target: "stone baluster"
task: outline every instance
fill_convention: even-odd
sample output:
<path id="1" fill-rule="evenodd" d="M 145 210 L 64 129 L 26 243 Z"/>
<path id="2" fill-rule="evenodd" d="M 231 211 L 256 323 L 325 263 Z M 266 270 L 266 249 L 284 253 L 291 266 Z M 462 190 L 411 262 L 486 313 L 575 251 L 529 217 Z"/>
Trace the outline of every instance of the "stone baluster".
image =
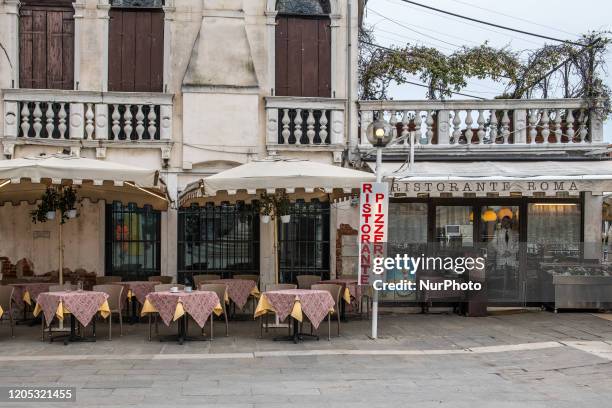
<path id="1" fill-rule="evenodd" d="M 489 143 L 495 144 L 497 142 L 498 132 L 498 123 L 497 112 L 495 109 L 491 109 L 490 112 L 490 120 Z"/>
<path id="2" fill-rule="evenodd" d="M 92 108 L 92 104 L 88 103 L 87 102 L 86 107 L 85 117 L 86 121 L 85 130 L 87 139 L 90 140 L 93 138 L 94 124 L 94 113 Z"/>
<path id="3" fill-rule="evenodd" d="M 538 109 L 531 109 L 531 111 L 529 117 L 529 136 L 530 140 L 529 142 L 530 144 L 534 144 L 536 143 L 537 133 L 538 111 Z"/>
<path id="4" fill-rule="evenodd" d="M 306 121 L 307 126 L 307 130 L 306 134 L 308 139 L 308 144 L 314 144 L 314 139 L 316 134 L 315 129 L 315 120 L 314 116 L 313 109 L 309 109 L 308 111 L 308 115 Z"/>
<path id="5" fill-rule="evenodd" d="M 566 133 L 567 133 L 568 143 L 573 143 L 575 135 L 574 124 L 575 119 L 574 118 L 572 109 L 567 109 L 566 124 L 567 128 Z"/>
<path id="6" fill-rule="evenodd" d="M 541 123 L 542 129 L 541 133 L 543 138 L 543 143 L 548 143 L 548 139 L 550 134 L 549 125 L 549 116 L 548 111 L 547 109 L 543 109 L 541 119 Z"/>
<path id="7" fill-rule="evenodd" d="M 588 134 L 588 131 L 586 121 L 586 115 L 584 109 L 581 109 L 578 121 L 579 125 L 579 142 L 581 143 L 585 143 L 587 142 L 586 138 Z"/>
<path id="8" fill-rule="evenodd" d="M 510 131 L 509 132 L 510 124 L 510 120 L 507 109 L 505 109 L 504 108 L 501 122 L 502 126 L 502 132 L 503 144 L 507 144 L 509 143 Z"/>
<path id="9" fill-rule="evenodd" d="M 27 138 L 30 128 L 30 110 L 28 106 L 28 102 L 23 102 L 22 104 L 22 108 L 20 113 L 21 117 L 21 124 L 20 126 L 22 131 L 22 135 Z"/>
<path id="10" fill-rule="evenodd" d="M 319 120 L 320 129 L 319 131 L 319 135 L 322 144 L 329 144 L 328 135 L 327 124 L 328 126 L 327 110 L 323 109 L 322 111 L 321 109 L 321 116 Z"/>
<path id="11" fill-rule="evenodd" d="M 468 144 L 472 142 L 473 131 L 472 128 L 473 120 L 471 112 L 471 109 L 466 109 L 466 114 L 465 123 L 466 127 L 465 134 L 466 143 Z"/>
<path id="12" fill-rule="evenodd" d="M 33 116 L 34 120 L 33 127 L 35 134 L 35 138 L 40 138 L 40 133 L 43 127 L 41 121 L 42 115 L 42 111 L 40 107 L 40 102 L 35 102 L 35 107 L 33 112 Z"/>
<path id="13" fill-rule="evenodd" d="M 136 128 L 137 140 L 142 140 L 142 137 L 144 133 L 145 128 L 144 125 L 144 118 L 145 118 L 144 114 L 142 110 L 142 105 L 138 104 L 140 105 L 137 105 L 136 121 Z"/>
<path id="14" fill-rule="evenodd" d="M 147 129 L 149 136 L 151 140 L 154 140 L 157 131 L 157 127 L 156 122 L 157 116 L 155 112 L 155 106 L 151 104 L 150 106 L 149 104 L 149 112 L 147 116 L 148 123 L 148 127 Z"/>
<path id="15" fill-rule="evenodd" d="M 124 113 L 124 132 L 126 140 L 131 140 L 131 135 L 133 131 L 132 121 L 133 117 L 132 113 L 131 112 L 131 105 L 128 104 Z"/>
<path id="16" fill-rule="evenodd" d="M 113 139 L 115 140 L 119 140 L 119 135 L 121 130 L 120 123 L 121 116 L 119 112 L 119 107 L 116 103 L 113 106 L 113 112 L 111 117 L 112 121 L 112 125 L 111 130 L 113 135 Z"/>
<path id="17" fill-rule="evenodd" d="M 562 121 L 561 114 L 561 110 L 556 108 L 555 112 L 555 116 L 553 121 L 554 127 L 554 143 L 561 143 L 562 139 L 562 132 L 561 125 Z"/>
<path id="18" fill-rule="evenodd" d="M 296 109 L 296 116 L 294 120 L 295 129 L 294 130 L 294 136 L 296 140 L 295 144 L 301 144 L 301 139 L 303 134 L 302 129 L 303 120 L 302 115 L 302 109 Z"/>
<path id="19" fill-rule="evenodd" d="M 110 131 L 108 125 L 109 127 L 108 113 L 109 105 L 105 103 L 98 103 L 94 105 L 94 112 L 95 116 L 94 120 L 95 126 L 95 140 L 108 140 Z"/>
<path id="20" fill-rule="evenodd" d="M 514 144 L 525 144 L 527 140 L 527 116 L 528 114 L 526 109 L 514 109 L 512 112 L 512 117 L 513 135 L 512 139 Z"/>
<path id="21" fill-rule="evenodd" d="M 173 105 L 160 105 L 160 118 L 159 122 L 160 132 L 160 140 L 172 140 L 172 119 Z"/>
<path id="22" fill-rule="evenodd" d="M 402 127 L 401 136 L 400 134 L 401 142 L 398 143 L 400 144 L 407 144 L 407 139 L 408 141 L 409 137 L 410 117 L 407 110 L 403 111 L 402 120 L 401 118 Z"/>
<path id="23" fill-rule="evenodd" d="M 397 122 L 398 124 L 397 116 L 397 112 L 395 111 L 391 111 L 390 113 L 390 117 L 389 124 L 391 128 L 392 140 L 396 139 L 397 133 Z"/>
<path id="24" fill-rule="evenodd" d="M 434 120 L 433 113 L 432 109 L 427 111 L 426 124 L 426 143 L 428 144 L 432 144 L 433 140 L 433 134 L 434 136 L 433 128 Z"/>
<path id="25" fill-rule="evenodd" d="M 289 109 L 283 109 L 283 116 L 282 121 L 283 129 L 281 133 L 282 139 L 282 144 L 289 144 L 290 130 L 290 122 Z"/>
<path id="26" fill-rule="evenodd" d="M 60 138 L 62 139 L 66 138 L 66 133 L 67 127 L 66 123 L 67 113 L 65 108 L 66 104 L 66 103 L 62 102 L 61 104 L 60 102 L 60 109 L 58 113 L 58 127 Z"/>
<path id="27" fill-rule="evenodd" d="M 453 121 L 452 119 L 453 127 L 453 139 L 452 143 L 457 145 L 460 141 L 461 133 L 461 121 L 460 114 L 459 110 L 454 110 Z"/>
<path id="28" fill-rule="evenodd" d="M 477 136 L 477 142 L 478 144 L 483 143 L 486 132 L 485 133 L 484 126 L 485 122 L 483 110 L 479 108 L 478 112 L 478 116 L 477 119 L 478 129 L 476 134 Z"/>
<path id="29" fill-rule="evenodd" d="M 47 109 L 45 114 L 46 118 L 46 124 L 45 128 L 46 132 L 46 137 L 48 138 L 52 138 L 53 136 L 53 132 L 55 127 L 54 124 L 54 117 L 55 115 L 52 107 L 52 103 L 50 102 L 48 103 L 47 104 Z"/>
<path id="30" fill-rule="evenodd" d="M 415 128 L 415 134 L 414 141 L 415 145 L 416 145 L 420 144 L 423 136 L 422 129 L 422 122 L 421 111 L 419 110 L 415 110 L 414 124 Z M 409 140 L 408 143 L 411 143 L 411 140 Z"/>

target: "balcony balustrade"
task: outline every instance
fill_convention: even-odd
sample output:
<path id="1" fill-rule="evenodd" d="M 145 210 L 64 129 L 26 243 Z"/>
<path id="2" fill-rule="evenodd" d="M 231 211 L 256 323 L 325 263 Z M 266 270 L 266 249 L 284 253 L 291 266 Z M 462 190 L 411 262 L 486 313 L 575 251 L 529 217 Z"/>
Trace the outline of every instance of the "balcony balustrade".
<path id="1" fill-rule="evenodd" d="M 342 99 L 295 97 L 265 97 L 266 105 L 267 148 L 269 153 L 275 153 L 279 151 L 329 151 L 334 153 L 334 160 L 339 161 L 346 145 L 345 136 L 345 115 L 346 101 Z"/>
<path id="2" fill-rule="evenodd" d="M 8 89 L 3 91 L 4 101 L 4 134 L 5 154 L 16 144 L 31 144 L 72 145 L 79 142 L 85 145 L 90 142 L 107 146 L 137 143 L 141 146 L 162 146 L 172 143 L 172 95 L 159 93 L 139 93 L 72 91 L 56 90 Z M 169 148 L 162 148 L 162 154 L 169 154 Z"/>
<path id="3" fill-rule="evenodd" d="M 604 145 L 602 122 L 595 109 L 591 109 L 587 101 L 580 99 L 561 99 L 543 100 L 429 101 L 359 101 L 360 129 L 360 147 L 366 149 L 370 146 L 366 136 L 366 129 L 371 122 L 382 115 L 395 130 L 395 141 L 388 147 L 392 150 L 402 150 L 410 147 L 410 134 L 414 131 L 415 151 L 423 153 L 430 152 L 451 153 L 475 151 L 499 152 L 522 151 L 537 149 L 555 149 L 559 150 L 590 149 L 598 145 Z"/>

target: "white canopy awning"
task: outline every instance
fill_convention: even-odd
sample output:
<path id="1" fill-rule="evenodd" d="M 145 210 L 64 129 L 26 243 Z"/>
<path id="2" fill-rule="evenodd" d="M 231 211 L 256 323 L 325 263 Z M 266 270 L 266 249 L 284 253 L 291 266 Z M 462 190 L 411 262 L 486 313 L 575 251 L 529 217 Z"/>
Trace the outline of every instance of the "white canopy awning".
<path id="1" fill-rule="evenodd" d="M 117 163 L 66 155 L 52 155 L 4 160 L 0 161 L 0 204 L 7 202 L 18 204 L 23 201 L 33 203 L 40 198 L 47 187 L 51 185 L 71 185 L 75 187 L 79 198 L 88 198 L 96 201 L 101 199 L 108 202 L 119 201 L 126 203 L 133 202 L 142 205 L 149 204 L 158 209 L 166 209 L 168 203 L 164 186 L 160 183 L 157 171 Z"/>
<path id="2" fill-rule="evenodd" d="M 271 193 L 277 190 L 284 190 L 289 194 L 302 193 L 306 195 L 319 194 L 330 194 L 336 192 L 343 194 L 348 194 L 360 188 L 362 182 L 375 180 L 375 176 L 370 173 L 345 168 L 306 160 L 273 158 L 267 158 L 250 162 L 222 172 L 204 179 L 187 187 L 180 200 L 182 207 L 203 198 L 215 196 L 222 192 L 229 196 L 253 196 L 262 190 Z"/>
<path id="3" fill-rule="evenodd" d="M 574 196 L 583 191 L 589 191 L 599 195 L 612 188 L 612 161 L 438 161 L 415 162 L 411 170 L 407 164 L 398 162 L 383 163 L 383 173 L 387 181 L 393 181 L 393 193 L 411 196 L 422 194 L 438 195 L 442 193 L 450 193 L 456 196 L 462 196 L 466 193 L 480 195 L 495 193 L 502 195 L 544 193 L 548 195 L 557 195 L 564 192 Z M 367 163 L 371 168 L 375 168 L 375 163 Z"/>

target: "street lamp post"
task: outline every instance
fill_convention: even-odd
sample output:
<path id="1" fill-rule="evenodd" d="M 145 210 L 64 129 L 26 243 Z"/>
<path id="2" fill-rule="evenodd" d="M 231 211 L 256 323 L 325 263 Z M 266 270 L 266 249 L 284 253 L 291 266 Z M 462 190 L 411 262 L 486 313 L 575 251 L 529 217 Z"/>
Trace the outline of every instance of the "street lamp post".
<path id="1" fill-rule="evenodd" d="M 389 144 L 393 138 L 396 132 L 389 123 L 384 120 L 383 116 L 383 112 L 379 112 L 378 119 L 369 125 L 366 133 L 368 140 L 376 149 L 376 183 L 382 183 L 383 170 L 382 167 L 382 158 L 383 148 Z M 372 305 L 372 315 L 371 338 L 376 340 L 378 329 L 378 291 L 373 290 Z"/>

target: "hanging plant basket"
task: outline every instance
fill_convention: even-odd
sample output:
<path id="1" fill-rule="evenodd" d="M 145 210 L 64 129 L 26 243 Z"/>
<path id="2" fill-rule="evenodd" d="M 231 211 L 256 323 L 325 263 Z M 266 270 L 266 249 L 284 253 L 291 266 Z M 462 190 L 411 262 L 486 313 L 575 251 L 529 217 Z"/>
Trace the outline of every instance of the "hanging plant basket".
<path id="1" fill-rule="evenodd" d="M 47 220 L 54 220 L 56 216 L 56 212 L 54 211 L 49 211 L 45 213 L 45 216 Z"/>
<path id="2" fill-rule="evenodd" d="M 260 218 L 262 223 L 267 224 L 270 222 L 271 218 L 271 216 L 269 215 L 261 215 L 261 217 Z"/>
<path id="3" fill-rule="evenodd" d="M 282 223 L 286 224 L 290 222 L 291 216 L 292 215 L 282 215 L 281 217 L 280 215 L 281 221 Z"/>
<path id="4" fill-rule="evenodd" d="M 66 214 L 69 219 L 73 219 L 77 217 L 77 210 L 75 209 L 71 209 L 67 211 Z"/>

